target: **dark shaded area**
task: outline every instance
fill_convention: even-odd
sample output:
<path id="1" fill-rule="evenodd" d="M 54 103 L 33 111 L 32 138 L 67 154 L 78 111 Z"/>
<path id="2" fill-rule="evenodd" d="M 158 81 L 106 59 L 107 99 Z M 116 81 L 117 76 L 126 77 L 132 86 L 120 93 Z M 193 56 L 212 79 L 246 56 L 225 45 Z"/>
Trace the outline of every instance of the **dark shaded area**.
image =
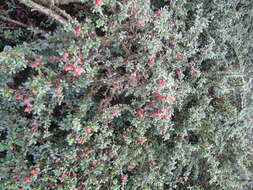
<path id="1" fill-rule="evenodd" d="M 164 6 L 168 5 L 169 7 L 170 3 L 170 0 L 166 1 L 162 0 L 151 0 L 150 3 L 150 8 L 154 10 L 163 8 Z"/>
<path id="2" fill-rule="evenodd" d="M 34 156 L 31 154 L 27 153 L 25 157 L 25 159 L 28 161 L 28 165 L 35 165 L 35 163 Z"/>
<path id="3" fill-rule="evenodd" d="M 200 68 L 200 70 L 201 72 L 205 72 L 209 71 L 214 64 L 214 61 L 209 59 L 207 60 L 202 61 Z"/>
<path id="4" fill-rule="evenodd" d="M 47 139 L 53 143 L 59 144 L 60 143 L 68 143 L 65 140 L 67 136 L 70 132 L 71 131 L 62 130 L 58 127 L 60 127 L 57 123 L 53 122 L 51 122 L 51 124 L 48 130 L 51 134 L 54 134 Z"/>
<path id="5" fill-rule="evenodd" d="M 0 159 L 3 158 L 5 158 L 7 155 L 7 150 L 3 150 L 5 151 L 1 151 L 0 154 Z"/>
<path id="6" fill-rule="evenodd" d="M 106 86 L 102 86 L 96 93 L 93 97 L 93 98 L 95 102 L 99 102 L 106 97 L 106 94 L 105 94 L 108 89 L 108 87 Z"/>
<path id="7" fill-rule="evenodd" d="M 7 130 L 6 129 L 0 132 L 0 141 L 8 139 L 7 138 Z"/>
<path id="8" fill-rule="evenodd" d="M 65 117 L 67 114 L 66 109 L 67 111 L 67 107 L 66 103 L 62 103 L 61 105 L 58 105 L 54 107 L 52 116 L 54 117 L 52 118 L 58 119 L 58 120 Z"/>
<path id="9" fill-rule="evenodd" d="M 193 132 L 189 132 L 189 136 L 188 137 L 189 143 L 193 145 L 198 143 L 199 141 L 199 137 L 195 134 Z"/>
<path id="10" fill-rule="evenodd" d="M 95 31 L 96 35 L 100 37 L 103 37 L 106 33 L 100 28 L 96 28 Z"/>
<path id="11" fill-rule="evenodd" d="M 8 86 L 13 89 L 18 89 L 19 87 L 20 86 L 28 80 L 28 78 L 32 76 L 32 74 L 34 74 L 35 73 L 36 74 L 33 69 L 30 67 L 25 68 L 24 70 L 22 70 L 14 75 L 13 78 L 13 83 L 7 83 Z"/>
<path id="12" fill-rule="evenodd" d="M 112 106 L 120 104 L 126 104 L 130 105 L 133 99 L 135 99 L 135 96 L 134 95 L 130 95 L 126 96 L 126 92 L 121 93 L 120 95 L 116 96 L 115 95 L 110 103 L 111 105 Z"/>

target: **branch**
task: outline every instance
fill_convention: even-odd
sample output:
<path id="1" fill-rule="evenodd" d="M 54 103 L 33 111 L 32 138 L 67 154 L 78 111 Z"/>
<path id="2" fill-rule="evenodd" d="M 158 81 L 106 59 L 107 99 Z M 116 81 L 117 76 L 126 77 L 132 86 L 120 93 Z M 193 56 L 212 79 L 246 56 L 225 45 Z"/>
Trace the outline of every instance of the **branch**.
<path id="1" fill-rule="evenodd" d="M 64 18 L 57 14 L 53 11 L 43 6 L 36 3 L 31 0 L 18 0 L 22 3 L 32 8 L 37 10 L 54 19 L 60 23 L 61 24 L 66 25 L 68 22 Z"/>
<path id="2" fill-rule="evenodd" d="M 4 16 L 0 16 L 0 18 L 1 20 L 13 23 L 22 27 L 26 27 L 25 28 L 29 27 L 29 26 L 18 21 L 12 19 Z"/>

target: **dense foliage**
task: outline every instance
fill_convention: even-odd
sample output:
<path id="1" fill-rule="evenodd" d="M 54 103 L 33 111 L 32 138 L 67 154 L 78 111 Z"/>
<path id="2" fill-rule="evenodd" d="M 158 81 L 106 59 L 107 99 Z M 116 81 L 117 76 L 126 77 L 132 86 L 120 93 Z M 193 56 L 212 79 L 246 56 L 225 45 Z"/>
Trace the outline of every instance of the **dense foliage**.
<path id="1" fill-rule="evenodd" d="M 73 22 L 59 27 L 52 33 L 46 33 L 32 42 L 19 44 L 14 47 L 6 46 L 0 54 L 0 133 L 0 185 L 1 189 L 73 189 L 101 190 L 105 189 L 148 190 L 210 190 L 251 189 L 253 174 L 252 128 L 253 114 L 252 104 L 253 48 L 253 2 L 249 0 L 236 0 L 232 1 L 220 0 L 180 0 L 176 1 L 164 0 L 105 0 L 100 2 L 84 1 L 85 9 L 80 11 Z"/>

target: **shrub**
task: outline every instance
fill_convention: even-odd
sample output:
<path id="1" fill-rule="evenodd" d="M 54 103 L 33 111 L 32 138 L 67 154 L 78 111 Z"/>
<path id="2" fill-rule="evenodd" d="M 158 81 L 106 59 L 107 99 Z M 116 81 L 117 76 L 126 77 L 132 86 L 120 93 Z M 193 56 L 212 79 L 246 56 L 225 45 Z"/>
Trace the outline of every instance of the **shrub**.
<path id="1" fill-rule="evenodd" d="M 100 3 L 85 2 L 85 12 L 80 12 L 79 19 L 56 29 L 53 33 L 49 33 L 39 40 L 7 48 L 0 53 L 1 71 L 0 87 L 1 103 L 0 119 L 1 141 L 1 189 L 92 189 L 125 189 L 131 190 L 144 189 L 193 190 L 249 189 L 252 182 L 252 120 L 252 36 L 252 12 L 253 4 L 250 0 L 232 1 L 193 1 L 181 0 L 175 1 L 105 0 Z"/>

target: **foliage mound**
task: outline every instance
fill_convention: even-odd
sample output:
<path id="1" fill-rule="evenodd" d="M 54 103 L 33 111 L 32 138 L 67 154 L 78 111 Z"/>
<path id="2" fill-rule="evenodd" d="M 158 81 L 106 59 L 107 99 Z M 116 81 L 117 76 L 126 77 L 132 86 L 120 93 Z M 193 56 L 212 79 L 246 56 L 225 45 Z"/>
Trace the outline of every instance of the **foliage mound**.
<path id="1" fill-rule="evenodd" d="M 1 189 L 34 189 L 39 190 L 50 189 L 103 190 L 107 189 L 146 190 L 209 190 L 248 189 L 252 187 L 252 124 L 253 117 L 252 104 L 252 82 L 253 2 L 249 0 L 226 1 L 190 0 L 167 1 L 157 0 L 105 0 L 103 1 L 83 1 L 85 9 L 80 11 L 74 20 L 57 28 L 54 32 L 43 34 L 36 40 L 11 47 L 6 45 L 0 56 L 0 169 L 1 173 L 0 182 Z"/>

